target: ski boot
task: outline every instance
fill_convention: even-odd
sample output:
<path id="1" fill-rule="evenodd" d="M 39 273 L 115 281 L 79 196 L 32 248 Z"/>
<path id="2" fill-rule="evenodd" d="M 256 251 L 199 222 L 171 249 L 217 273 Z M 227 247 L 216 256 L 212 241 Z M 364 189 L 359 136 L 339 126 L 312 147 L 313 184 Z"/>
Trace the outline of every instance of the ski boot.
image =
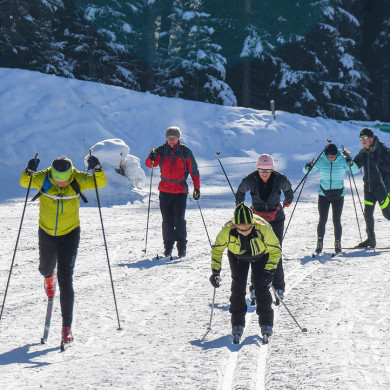
<path id="1" fill-rule="evenodd" d="M 315 251 L 316 254 L 320 254 L 323 250 L 323 237 L 318 237 L 316 250 Z"/>
<path id="2" fill-rule="evenodd" d="M 63 326 L 62 327 L 62 334 L 61 347 L 61 351 L 65 351 L 69 346 L 71 346 L 74 340 L 74 338 L 71 331 L 71 327 Z"/>
<path id="3" fill-rule="evenodd" d="M 261 325 L 261 332 L 263 339 L 263 344 L 268 344 L 269 338 L 273 333 L 272 326 L 268 325 Z"/>
<path id="4" fill-rule="evenodd" d="M 341 253 L 342 252 L 341 241 L 342 240 L 336 240 L 335 243 L 335 254 Z"/>
<path id="5" fill-rule="evenodd" d="M 358 244 L 355 248 L 366 248 L 368 247 L 375 248 L 376 244 L 376 241 L 374 237 L 373 239 L 367 238 L 366 240 Z"/>
<path id="6" fill-rule="evenodd" d="M 185 247 L 183 248 L 178 248 L 178 257 L 181 258 L 186 256 L 186 249 Z"/>
<path id="7" fill-rule="evenodd" d="M 46 294 L 48 298 L 53 298 L 55 294 L 56 287 L 55 278 L 55 271 L 53 271 L 52 275 L 49 277 L 45 277 L 44 280 L 44 287 Z"/>
<path id="8" fill-rule="evenodd" d="M 244 326 L 242 325 L 236 325 L 232 327 L 233 343 L 234 344 L 239 344 L 244 330 Z"/>

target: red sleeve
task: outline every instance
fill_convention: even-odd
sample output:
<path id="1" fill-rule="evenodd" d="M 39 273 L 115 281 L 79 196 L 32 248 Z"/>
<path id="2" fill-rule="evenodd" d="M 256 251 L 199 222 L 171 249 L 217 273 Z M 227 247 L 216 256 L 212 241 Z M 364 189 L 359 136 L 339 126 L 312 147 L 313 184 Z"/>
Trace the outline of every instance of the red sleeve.
<path id="1" fill-rule="evenodd" d="M 159 155 L 157 155 L 156 160 L 154 162 L 153 167 L 155 167 L 159 165 L 161 161 L 161 156 Z M 149 155 L 145 162 L 145 165 L 150 168 L 152 167 L 152 161 L 149 157 Z"/>
<path id="2" fill-rule="evenodd" d="M 191 156 L 186 158 L 186 163 L 188 167 L 188 171 L 191 176 L 193 183 L 194 188 L 195 190 L 200 188 L 200 177 L 198 167 L 196 162 L 192 155 Z"/>

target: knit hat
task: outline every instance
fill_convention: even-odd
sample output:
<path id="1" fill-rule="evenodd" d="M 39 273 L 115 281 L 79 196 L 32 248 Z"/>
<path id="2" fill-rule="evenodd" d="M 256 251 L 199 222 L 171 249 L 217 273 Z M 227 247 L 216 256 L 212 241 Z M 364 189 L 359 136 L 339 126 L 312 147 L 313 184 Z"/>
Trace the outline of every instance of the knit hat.
<path id="1" fill-rule="evenodd" d="M 338 154 L 338 150 L 336 145 L 332 143 L 331 143 L 329 144 L 328 144 L 325 150 L 325 154 L 326 156 L 331 155 L 336 155 Z"/>
<path id="2" fill-rule="evenodd" d="M 365 135 L 366 136 L 370 137 L 374 137 L 374 134 L 372 130 L 368 128 L 363 128 L 365 129 L 361 130 L 359 137 L 360 135 L 360 137 Z"/>
<path id="3" fill-rule="evenodd" d="M 73 169 L 73 165 L 71 160 L 64 156 L 54 159 L 51 165 L 51 172 L 52 178 L 56 181 L 60 182 L 64 182 L 66 181 L 71 177 Z"/>
<path id="4" fill-rule="evenodd" d="M 274 160 L 272 156 L 268 154 L 261 154 L 258 158 L 256 166 L 257 169 L 274 169 Z"/>
<path id="5" fill-rule="evenodd" d="M 173 126 L 171 127 L 169 127 L 166 131 L 166 138 L 170 136 L 174 136 L 180 139 L 181 133 L 181 129 L 180 131 L 179 127 Z"/>
<path id="6" fill-rule="evenodd" d="M 234 222 L 236 225 L 239 224 L 253 224 L 254 219 L 253 218 L 253 211 L 243 203 L 240 203 L 236 208 L 234 214 Z"/>

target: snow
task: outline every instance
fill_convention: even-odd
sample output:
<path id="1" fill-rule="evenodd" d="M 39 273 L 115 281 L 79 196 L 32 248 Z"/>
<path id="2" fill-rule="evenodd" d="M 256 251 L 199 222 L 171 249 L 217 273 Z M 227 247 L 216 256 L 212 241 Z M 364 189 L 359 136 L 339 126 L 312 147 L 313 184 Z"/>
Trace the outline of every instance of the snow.
<path id="1" fill-rule="evenodd" d="M 234 204 L 233 195 L 215 155 L 217 150 L 232 186 L 236 189 L 243 176 L 253 170 L 258 154 L 265 152 L 274 155 L 277 168 L 288 176 L 294 188 L 302 178 L 301 167 L 321 152 L 329 138 L 339 146 L 344 145 L 355 155 L 360 148 L 357 132 L 368 123 L 349 123 L 308 117 L 276 111 L 276 121 L 270 112 L 164 98 L 100 84 L 65 79 L 17 69 L 0 69 L 0 179 L 3 184 L 0 193 L 0 299 L 3 300 L 27 191 L 18 185 L 19 177 L 29 160 L 39 151 L 40 169 L 49 166 L 53 158 L 66 154 L 81 171 L 90 149 L 101 159 L 108 178 L 107 188 L 99 190 L 103 198 L 102 215 L 121 328 L 119 332 L 100 218 L 92 190 L 85 193 L 90 202 L 80 207 L 81 239 L 74 275 L 75 301 L 73 330 L 76 343 L 64 353 L 59 353 L 60 316 L 59 301 L 56 297 L 48 344 L 40 345 L 46 307 L 42 278 L 39 274 L 37 241 L 38 203 L 28 202 L 0 326 L 0 377 L 3 389 L 91 389 L 96 388 L 141 389 L 388 389 L 390 385 L 390 318 L 390 258 L 388 249 L 362 251 L 346 249 L 344 255 L 332 259 L 326 255 L 318 260 L 310 257 L 316 241 L 318 174 L 309 175 L 282 246 L 286 280 L 286 304 L 300 325 L 309 331 L 302 333 L 283 306 L 275 307 L 274 333 L 268 346 L 262 345 L 255 310 L 249 305 L 243 342 L 237 346 L 231 344 L 229 306 L 230 278 L 227 257 L 222 262 L 222 285 L 216 292 L 212 327 L 208 331 L 213 291 L 208 279 L 210 272 L 210 246 L 207 234 L 213 242 L 223 224 L 232 217 Z M 200 167 L 202 196 L 198 204 L 189 197 L 187 213 L 188 255 L 180 260 L 153 259 L 157 253 L 162 254 L 161 219 L 158 202 L 158 169 L 154 170 L 147 249 L 144 254 L 150 173 L 143 162 L 152 148 L 163 143 L 165 129 L 171 125 L 180 126 L 184 143 L 191 147 Z M 348 248 L 360 241 L 349 181 L 345 180 L 347 191 L 343 215 L 343 247 Z M 376 209 L 375 213 L 378 248 L 389 247 L 390 223 Z M 330 216 L 324 244 L 329 253 L 333 247 L 333 231 Z M 390 134 L 380 132 L 380 139 L 390 145 Z M 362 214 L 357 204 L 360 229 L 365 234 Z M 295 203 L 286 210 L 286 225 L 293 212 Z M 362 174 L 355 177 L 362 198 Z M 114 170 L 119 163 L 127 175 L 120 175 Z"/>

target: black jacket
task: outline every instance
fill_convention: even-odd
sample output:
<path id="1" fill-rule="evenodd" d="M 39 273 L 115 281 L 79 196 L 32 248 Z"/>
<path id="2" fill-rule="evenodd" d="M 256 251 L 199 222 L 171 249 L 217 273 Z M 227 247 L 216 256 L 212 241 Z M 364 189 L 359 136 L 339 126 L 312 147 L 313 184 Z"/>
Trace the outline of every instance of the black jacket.
<path id="1" fill-rule="evenodd" d="M 252 198 L 252 206 L 255 210 L 262 211 L 272 211 L 276 210 L 280 203 L 281 193 L 283 190 L 285 201 L 293 201 L 293 192 L 291 186 L 291 184 L 285 175 L 276 171 L 272 173 L 269 180 L 272 188 L 268 189 L 269 195 L 266 200 L 262 199 L 261 194 L 264 198 L 263 190 L 264 192 L 264 183 L 261 179 L 257 170 L 256 170 L 244 178 L 238 188 L 236 195 L 236 205 L 244 201 L 246 192 L 249 190 Z M 279 219 L 284 218 L 284 212 L 282 207 L 278 212 L 275 219 Z"/>
<path id="2" fill-rule="evenodd" d="M 359 153 L 355 156 L 354 161 L 360 169 L 362 166 L 364 170 L 364 176 L 363 178 L 365 189 L 372 192 L 382 191 L 384 187 L 386 193 L 390 192 L 390 149 L 375 136 L 374 138 L 374 142 L 370 149 L 362 148 Z"/>

